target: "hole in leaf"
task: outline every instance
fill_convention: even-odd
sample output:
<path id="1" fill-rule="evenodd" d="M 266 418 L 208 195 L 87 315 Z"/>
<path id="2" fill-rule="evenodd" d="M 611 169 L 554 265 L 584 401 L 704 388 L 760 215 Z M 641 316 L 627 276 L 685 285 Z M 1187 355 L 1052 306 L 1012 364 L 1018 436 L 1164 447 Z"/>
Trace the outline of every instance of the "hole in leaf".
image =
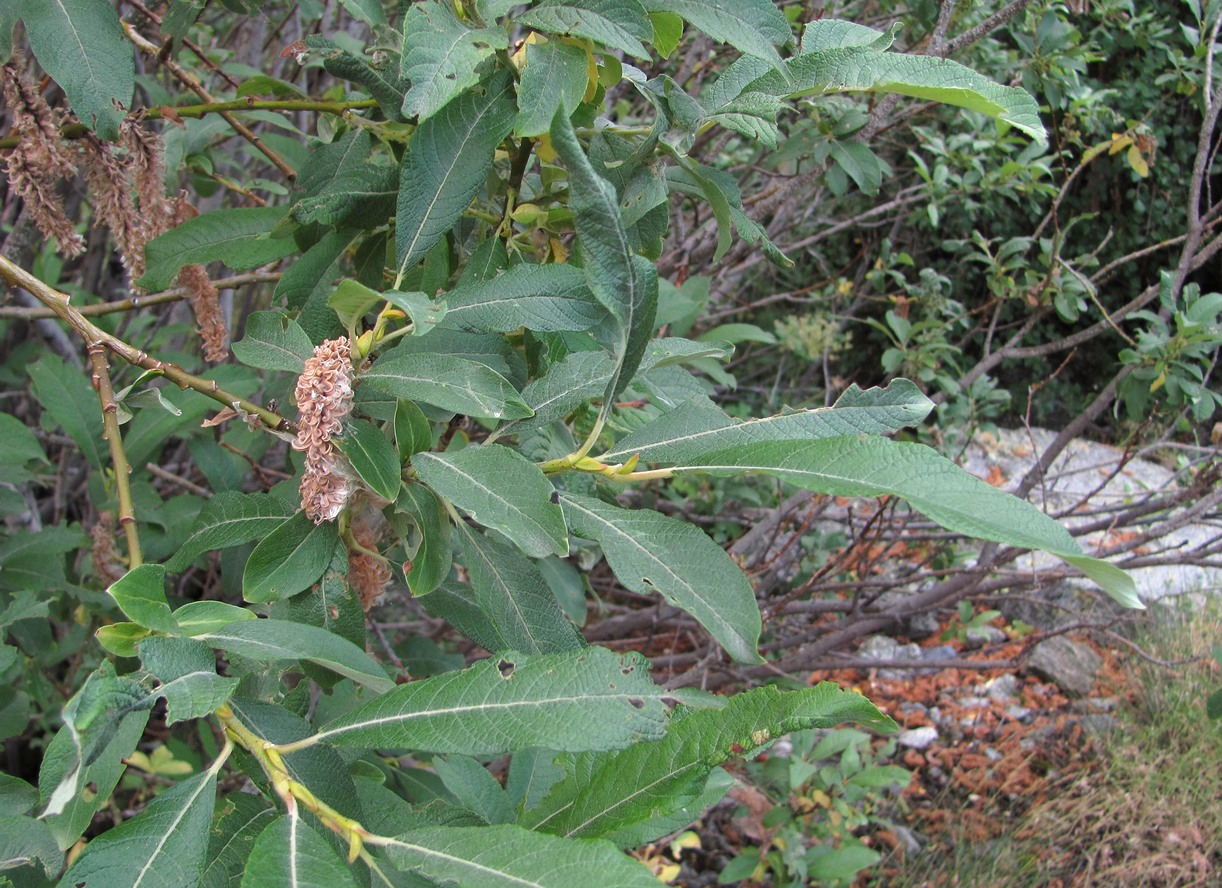
<path id="1" fill-rule="evenodd" d="M 503 679 L 509 679 L 514 672 L 516 667 L 514 663 L 507 660 L 503 659 L 498 662 L 497 667 Z"/>
<path id="2" fill-rule="evenodd" d="M 629 666 L 625 666 L 621 668 L 621 673 L 626 676 L 631 674 L 635 671 L 635 667 Z"/>
<path id="3" fill-rule="evenodd" d="M 637 709 L 643 709 L 645 705 L 644 699 L 636 698 L 629 698 L 628 703 Z"/>
<path id="4" fill-rule="evenodd" d="M 560 500 L 559 496 L 558 491 L 553 491 L 550 496 L 550 502 L 553 504 L 559 504 Z"/>

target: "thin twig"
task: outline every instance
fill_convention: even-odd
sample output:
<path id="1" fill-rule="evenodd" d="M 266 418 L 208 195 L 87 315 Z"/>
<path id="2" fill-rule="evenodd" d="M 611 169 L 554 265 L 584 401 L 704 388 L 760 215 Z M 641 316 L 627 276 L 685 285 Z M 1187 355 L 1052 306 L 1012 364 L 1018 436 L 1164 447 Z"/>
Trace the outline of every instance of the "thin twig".
<path id="1" fill-rule="evenodd" d="M 118 520 L 124 531 L 128 548 L 128 568 L 133 569 L 143 564 L 142 554 L 130 485 L 130 468 L 123 445 L 117 413 L 117 404 L 111 382 L 105 344 L 100 341 L 88 341 L 88 350 L 92 371 L 92 383 L 98 395 L 103 417 L 103 436 L 108 444 L 112 460 L 118 504 Z"/>
<path id="2" fill-rule="evenodd" d="M 96 317 L 139 309 L 154 305 L 175 303 L 191 295 L 189 289 L 180 287 L 148 295 L 135 295 L 119 300 L 77 307 L 77 311 L 84 317 Z M 232 289 L 245 285 L 278 282 L 281 276 L 280 272 L 258 271 L 214 280 L 211 284 L 219 290 Z M 8 306 L 0 307 L 0 319 L 34 320 L 60 317 L 54 310 L 40 303 L 35 305 L 19 307 Z"/>

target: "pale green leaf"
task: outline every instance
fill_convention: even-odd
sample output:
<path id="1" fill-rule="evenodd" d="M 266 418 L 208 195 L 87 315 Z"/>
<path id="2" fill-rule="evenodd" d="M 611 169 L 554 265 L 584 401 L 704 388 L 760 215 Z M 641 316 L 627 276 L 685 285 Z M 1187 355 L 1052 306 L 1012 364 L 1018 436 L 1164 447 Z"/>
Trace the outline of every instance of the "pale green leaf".
<path id="1" fill-rule="evenodd" d="M 205 867 L 200 880 L 200 888 L 239 888 L 243 869 L 255 841 L 264 828 L 278 816 L 276 810 L 259 796 L 249 793 L 228 793 L 219 800 L 211 831 Z"/>
<path id="2" fill-rule="evenodd" d="M 551 367 L 545 375 L 529 383 L 522 391 L 522 397 L 534 414 L 517 427 L 525 428 L 540 426 L 565 417 L 593 398 L 599 397 L 606 389 L 607 381 L 615 370 L 614 361 L 604 352 L 598 351 L 572 352 L 558 364 Z"/>
<path id="3" fill-rule="evenodd" d="M 554 40 L 544 44 L 532 43 L 526 45 L 526 64 L 522 71 L 518 95 L 519 112 L 515 124 L 515 134 L 521 137 L 535 137 L 548 132 L 557 110 L 567 115 L 572 113 L 583 99 L 587 86 L 588 70 L 586 53 L 582 47 Z"/>
<path id="4" fill-rule="evenodd" d="M 272 230 L 284 217 L 284 209 L 277 207 L 258 207 L 215 210 L 192 219 L 155 238 L 145 246 L 147 270 L 138 283 L 144 289 L 154 291 L 166 289 L 173 283 L 175 276 L 184 265 L 203 264 L 218 260 L 235 271 L 243 271 L 278 260 L 297 252 L 298 248 L 293 238 L 273 238 L 269 236 Z"/>
<path id="5" fill-rule="evenodd" d="M 223 602 L 215 601 L 196 601 L 182 605 L 173 614 L 181 633 L 189 637 L 205 634 L 234 622 L 254 620 L 258 618 L 252 611 Z"/>
<path id="6" fill-rule="evenodd" d="M 288 597 L 302 591 L 318 580 L 329 563 L 339 537 L 334 522 L 313 523 L 303 512 L 298 512 L 282 523 L 255 547 L 246 565 L 242 578 L 243 597 L 250 602 L 269 602 Z"/>
<path id="7" fill-rule="evenodd" d="M 199 637 L 209 646 L 262 662 L 276 662 L 286 660 L 305 660 L 326 668 L 378 692 L 384 692 L 395 686 L 380 665 L 365 652 L 348 641 L 322 628 L 280 620 L 265 619 L 246 622 L 236 622 Z"/>
<path id="8" fill-rule="evenodd" d="M 610 463 L 622 462 L 636 454 L 645 462 L 675 463 L 698 458 L 703 454 L 728 447 L 780 440 L 792 441 L 861 434 L 886 434 L 920 423 L 934 406 L 909 380 L 895 379 L 885 389 L 873 388 L 863 391 L 853 385 L 831 408 L 815 408 L 738 422 L 719 409 L 704 404 L 689 402 L 662 416 L 618 442 L 613 450 L 601 455 L 600 460 Z"/>
<path id="9" fill-rule="evenodd" d="M 506 72 L 500 72 L 489 80 L 464 92 L 416 129 L 402 166 L 396 223 L 396 247 L 399 278 L 429 252 L 460 218 L 485 182 L 492 165 L 495 149 L 511 130 L 515 114 L 512 79 Z"/>
<path id="10" fill-rule="evenodd" d="M 190 778 L 155 796 L 142 812 L 92 840 L 63 877 L 61 885 L 87 885 L 91 888 L 191 888 L 198 883 L 208 845 L 208 832 L 216 795 L 216 775 L 209 771 Z"/>
<path id="11" fill-rule="evenodd" d="M 458 529 L 463 551 L 463 564 L 467 568 L 477 604 L 486 616 L 490 629 L 501 641 L 493 651 L 516 650 L 528 654 L 556 653 L 582 648 L 584 642 L 579 632 L 565 617 L 537 566 L 515 549 L 486 537 L 461 524 Z"/>
<path id="12" fill-rule="evenodd" d="M 655 49 L 663 59 L 667 59 L 678 45 L 682 37 L 684 24 L 681 17 L 672 12 L 658 11 L 649 12 L 649 18 L 654 30 L 653 44 Z"/>
<path id="13" fill-rule="evenodd" d="M 530 556 L 568 555 L 568 537 L 559 505 L 554 501 L 555 488 L 538 467 L 517 452 L 501 445 L 492 444 L 484 446 L 473 446 L 449 453 L 421 453 L 415 457 L 413 464 L 421 480 L 469 514 L 477 523 L 500 532 Z"/>
<path id="14" fill-rule="evenodd" d="M 489 827 L 435 827 L 408 832 L 385 847 L 396 866 L 430 878 L 469 888 L 570 888 L 595 882 L 601 888 L 656 888 L 660 883 L 644 865 L 621 853 L 611 843 L 600 841 L 565 841 L 508 824 Z"/>
<path id="15" fill-rule="evenodd" d="M 605 311 L 593 298 L 581 270 L 569 265 L 547 265 L 519 264 L 488 279 L 472 281 L 457 287 L 446 295 L 448 309 L 443 325 L 471 332 L 512 332 L 523 326 L 535 332 L 586 331 L 605 317 Z"/>
<path id="16" fill-rule="evenodd" d="M 201 510 L 191 531 L 186 539 L 166 564 L 167 571 L 176 572 L 182 571 L 203 554 L 216 550 L 245 544 L 266 536 L 293 515 L 293 510 L 268 494 L 243 494 L 236 491 L 222 491 L 207 502 Z"/>
<path id="17" fill-rule="evenodd" d="M 374 308 L 384 302 L 382 294 L 354 279 L 343 279 L 335 288 L 326 301 L 327 306 L 333 310 L 343 325 L 350 331 L 355 330 L 361 320 Z"/>
<path id="18" fill-rule="evenodd" d="M 426 0 L 408 6 L 405 22 L 401 75 L 412 83 L 403 100 L 402 112 L 405 117 L 417 117 L 421 123 L 434 114 L 453 98 L 479 80 L 481 63 L 492 57 L 497 49 L 507 49 L 508 43 L 506 32 L 499 28 L 470 28 L 458 19 L 451 3 L 438 0 Z"/>
<path id="19" fill-rule="evenodd" d="M 523 26 L 553 34 L 569 34 L 590 39 L 610 49 L 619 50 L 635 58 L 648 59 L 648 54 L 642 43 L 652 40 L 653 31 L 640 0 L 543 0 L 529 10 L 522 13 L 518 19 Z"/>
<path id="20" fill-rule="evenodd" d="M 738 662 L 762 662 L 757 650 L 761 620 L 753 589 L 743 573 L 726 552 L 696 526 L 647 509 L 627 510 L 590 497 L 567 494 L 562 496 L 565 517 L 575 534 L 598 541 L 613 571 L 629 590 L 641 593 L 659 592 L 668 602 L 691 613 Z"/>
<path id="21" fill-rule="evenodd" d="M 460 672 L 451 672 L 403 685 L 326 726 L 316 737 L 336 745 L 393 747 L 470 755 L 497 755 L 532 746 L 572 751 L 616 748 L 661 736 L 665 717 L 664 692 L 650 680 L 646 661 L 637 654 L 620 655 L 598 647 L 576 651 L 534 656 L 509 653 L 483 660 Z"/>
<path id="22" fill-rule="evenodd" d="M 292 808 L 287 816 L 278 817 L 263 830 L 255 841 L 246 864 L 241 884 L 242 888 L 357 888 L 358 884 L 353 871 L 322 836 L 306 823 L 296 808 Z"/>
<path id="23" fill-rule="evenodd" d="M 783 693 L 772 686 L 750 690 L 731 697 L 725 706 L 675 713 L 663 740 L 613 752 L 596 753 L 578 758 L 579 780 L 571 776 L 555 786 L 538 807 L 526 812 L 519 821 L 531 828 L 568 837 L 607 835 L 677 810 L 700 794 L 712 769 L 733 759 L 752 756 L 788 732 L 810 728 L 829 728 L 849 720 L 882 732 L 895 731 L 895 724 L 861 694 L 844 691 L 828 681 L 811 688 Z"/>
<path id="24" fill-rule="evenodd" d="M 480 363 L 451 355 L 428 353 L 414 354 L 392 354 L 377 361 L 360 377 L 360 381 L 383 393 L 435 406 L 446 411 L 478 417 L 505 419 L 524 418 L 532 413 L 514 388 L 502 375 Z"/>
<path id="25" fill-rule="evenodd" d="M 648 260 L 634 255 L 623 225 L 618 197 L 612 184 L 597 173 L 583 150 L 567 117 L 558 113 L 551 130 L 552 144 L 570 173 L 570 205 L 574 214 L 578 236 L 578 249 L 590 290 L 611 316 L 593 332 L 614 355 L 617 366 L 606 389 L 604 411 L 608 411 L 612 400 L 629 382 L 636 372 L 652 333 L 657 309 L 658 287 L 656 270 Z"/>
<path id="26" fill-rule="evenodd" d="M 355 18 L 360 20 L 372 28 L 379 25 L 385 25 L 387 21 L 385 11 L 382 4 L 382 0 L 339 0 L 345 9 Z"/>
<path id="27" fill-rule="evenodd" d="M 447 313 L 448 307 L 446 302 L 432 299 L 424 292 L 406 292 L 391 289 L 380 294 L 385 301 L 404 312 L 413 324 L 412 334 L 418 336 L 426 334 L 443 321 Z"/>
<path id="28" fill-rule="evenodd" d="M 179 631 L 179 627 L 170 610 L 165 592 L 165 581 L 166 569 L 163 565 L 143 564 L 128 572 L 108 588 L 108 592 L 126 616 L 136 623 L 149 629 L 174 635 Z"/>
<path id="29" fill-rule="evenodd" d="M 402 482 L 400 461 L 395 447 L 377 426 L 364 420 L 356 419 L 348 422 L 341 437 L 335 439 L 341 450 L 349 459 L 353 468 L 368 487 L 379 496 L 388 501 L 394 501 Z"/>
<path id="30" fill-rule="evenodd" d="M 108 652 L 120 657 L 134 657 L 138 655 L 137 643 L 150 635 L 150 630 L 135 623 L 123 621 L 101 626 L 95 632 L 95 637 L 99 644 Z"/>
<path id="31" fill-rule="evenodd" d="M 161 683 L 152 696 L 165 698 L 167 705 L 166 724 L 171 725 L 177 722 L 203 717 L 213 712 L 229 699 L 241 679 L 217 675 L 215 654 L 205 643 L 192 639 L 155 636 L 142 640 L 138 646 L 143 667 Z"/>
<path id="32" fill-rule="evenodd" d="M 742 445 L 705 454 L 674 470 L 728 475 L 746 472 L 763 472 L 809 490 L 840 496 L 899 496 L 945 528 L 969 536 L 1013 546 L 1047 551 L 1076 566 L 1124 606 L 1141 607 L 1133 581 L 1125 572 L 1101 560 L 1086 555 L 1066 529 L 1032 505 L 978 479 L 926 446 L 871 436 L 840 436 L 811 441 L 775 441 Z"/>
<path id="33" fill-rule="evenodd" d="M 772 0 L 643 0 L 649 12 L 669 12 L 677 15 L 718 42 L 727 43 L 744 53 L 779 64 L 779 57 L 775 47 L 787 44 L 792 38 L 788 22 Z"/>
<path id="34" fill-rule="evenodd" d="M 950 60 L 928 56 L 876 51 L 868 47 L 855 46 L 810 52 L 786 60 L 783 71 L 772 72 L 753 82 L 748 88 L 774 95 L 792 97 L 843 92 L 892 93 L 964 107 L 1007 122 L 1039 141 L 1046 141 L 1046 135 L 1035 100 L 1022 89 L 999 85 L 971 69 Z"/>
<path id="35" fill-rule="evenodd" d="M 114 6 L 107 0 L 22 0 L 21 14 L 30 46 L 40 65 L 63 89 L 77 117 L 101 138 L 111 141 L 117 140 L 125 111 L 131 108 L 134 88 L 134 66 L 133 49 L 123 32 Z"/>
<path id="36" fill-rule="evenodd" d="M 802 52 L 807 53 L 833 48 L 864 47 L 882 51 L 890 48 L 902 29 L 902 23 L 896 22 L 886 33 L 848 21 L 833 19 L 817 19 L 807 23 L 803 31 Z"/>

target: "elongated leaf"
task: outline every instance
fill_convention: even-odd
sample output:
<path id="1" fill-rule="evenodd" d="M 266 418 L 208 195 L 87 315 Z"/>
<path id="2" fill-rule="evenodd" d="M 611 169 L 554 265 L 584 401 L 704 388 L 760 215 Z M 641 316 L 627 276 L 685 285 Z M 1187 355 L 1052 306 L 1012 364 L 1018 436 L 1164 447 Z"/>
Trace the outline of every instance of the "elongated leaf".
<path id="1" fill-rule="evenodd" d="M 522 71 L 518 99 L 520 109 L 515 125 L 515 133 L 520 137 L 535 137 L 548 132 L 552 121 L 558 110 L 565 115 L 571 114 L 581 102 L 587 87 L 588 69 L 586 52 L 580 47 L 559 41 L 550 41 L 545 44 L 530 43 L 526 47 L 526 64 Z"/>
<path id="2" fill-rule="evenodd" d="M 395 686 L 379 664 L 352 643 L 322 628 L 279 620 L 267 619 L 244 622 L 236 622 L 201 636 L 201 640 L 213 647 L 263 662 L 274 662 L 284 660 L 305 660 L 331 670 L 379 692 L 384 692 Z"/>
<path id="3" fill-rule="evenodd" d="M 134 87 L 134 67 L 133 50 L 122 30 L 117 13 L 109 0 L 22 0 L 21 13 L 31 48 L 43 69 L 61 86 L 78 118 L 102 138 L 111 141 L 117 140 L 125 109 L 130 109 Z"/>
<path id="4" fill-rule="evenodd" d="M 268 615 L 272 617 L 319 627 L 351 642 L 359 648 L 364 648 L 366 640 L 365 611 L 358 597 L 352 590 L 348 579 L 349 559 L 346 547 L 336 547 L 331 563 L 318 582 L 310 589 L 279 604 Z M 329 686 L 326 680 L 319 683 Z M 335 684 L 331 676 L 330 683 Z"/>
<path id="5" fill-rule="evenodd" d="M 425 0 L 409 6 L 404 26 L 404 45 L 401 73 L 412 85 L 403 99 L 402 112 L 405 117 L 416 117 L 421 122 L 432 116 L 454 97 L 478 81 L 482 62 L 492 57 L 496 49 L 507 49 L 508 43 L 506 32 L 499 28 L 470 28 L 458 19 L 451 4 L 432 0 Z"/>
<path id="6" fill-rule="evenodd" d="M 243 575 L 243 597 L 249 602 L 269 602 L 288 597 L 302 591 L 318 580 L 329 563 L 338 541 L 338 530 L 333 522 L 314 523 L 302 512 L 298 512 L 278 526 L 252 551 Z"/>
<path id="7" fill-rule="evenodd" d="M 628 589 L 641 593 L 658 592 L 672 604 L 692 613 L 737 662 L 762 662 L 757 650 L 761 620 L 753 589 L 743 573 L 726 552 L 697 527 L 650 510 L 626 510 L 595 499 L 566 493 L 562 498 L 565 516 L 575 533 L 599 542 L 613 571 Z"/>
<path id="8" fill-rule="evenodd" d="M 787 20 L 771 0 L 643 0 L 649 12 L 670 12 L 677 15 L 718 42 L 728 43 L 746 54 L 777 63 L 779 59 L 775 46 L 786 44 L 793 38 Z"/>
<path id="9" fill-rule="evenodd" d="M 519 264 L 489 279 L 469 282 L 456 288 L 446 295 L 448 310 L 442 325 L 472 332 L 510 332 L 524 326 L 535 332 L 574 331 L 587 330 L 605 317 L 605 310 L 593 299 L 581 270 L 569 265 L 545 265 Z"/>
<path id="10" fill-rule="evenodd" d="M 205 867 L 200 880 L 200 888 L 239 888 L 244 866 L 257 837 L 269 823 L 277 817 L 277 812 L 260 797 L 249 793 L 228 793 L 219 802 L 211 832 Z"/>
<path id="11" fill-rule="evenodd" d="M 501 445 L 475 446 L 445 454 L 421 453 L 412 461 L 421 480 L 468 513 L 480 524 L 503 534 L 530 556 L 568 555 L 568 536 L 559 505 L 554 500 L 556 490 L 538 467 L 517 452 Z"/>
<path id="12" fill-rule="evenodd" d="M 385 500 L 394 501 L 402 482 L 400 462 L 395 448 L 378 427 L 366 421 L 357 419 L 348 423 L 343 436 L 338 439 L 339 448 L 349 458 L 353 468 L 370 489 Z"/>
<path id="13" fill-rule="evenodd" d="M 28 817 L 5 813 L 0 815 L 0 873 L 37 863 L 48 878 L 58 874 L 63 865 L 63 855 L 48 825 L 43 821 Z"/>
<path id="14" fill-rule="evenodd" d="M 179 627 L 170 610 L 164 588 L 166 569 L 163 565 L 143 564 L 131 570 L 109 587 L 107 591 L 127 616 L 137 624 L 156 631 L 175 634 L 179 631 Z"/>
<path id="15" fill-rule="evenodd" d="M 247 321 L 246 336 L 231 346 L 234 355 L 247 366 L 273 370 L 280 370 L 300 374 L 304 368 L 304 363 L 312 354 L 313 346 L 309 338 L 297 323 L 278 312 L 266 311 L 252 313 Z"/>
<path id="16" fill-rule="evenodd" d="M 182 634 L 189 637 L 204 634 L 234 622 L 258 619 L 252 611 L 219 601 L 198 601 L 187 603 L 175 610 L 173 614 Z"/>
<path id="17" fill-rule="evenodd" d="M 580 759 L 577 768 L 583 779 L 571 777 L 556 785 L 538 807 L 525 813 L 520 822 L 534 829 L 569 837 L 607 835 L 679 809 L 701 792 L 711 769 L 736 757 L 753 755 L 790 731 L 815 727 L 828 728 L 849 720 L 880 731 L 895 731 L 895 724 L 862 695 L 844 691 L 828 681 L 814 687 L 785 693 L 769 686 L 737 694 L 723 707 L 676 713 L 663 740 L 619 751 L 591 754 Z"/>
<path id="18" fill-rule="evenodd" d="M 969 68 L 946 59 L 879 51 L 868 47 L 854 46 L 805 53 L 785 61 L 784 71 L 772 72 L 753 82 L 748 89 L 773 95 L 790 97 L 841 92 L 887 92 L 964 107 L 1007 122 L 1040 142 L 1047 140 L 1036 101 L 1022 89 L 999 85 Z"/>
<path id="19" fill-rule="evenodd" d="M 885 33 L 848 21 L 832 19 L 820 19 L 808 22 L 803 31 L 802 50 L 807 53 L 826 49 L 862 46 L 878 50 L 885 50 L 890 48 L 902 29 L 902 23 L 897 22 Z"/>
<path id="20" fill-rule="evenodd" d="M 404 312 L 413 324 L 413 335 L 421 336 L 433 329 L 444 319 L 448 308 L 445 302 L 432 299 L 423 291 L 407 292 L 395 290 L 386 290 L 381 295 L 385 301 Z"/>
<path id="21" fill-rule="evenodd" d="M 532 413 L 514 388 L 502 375 L 482 364 L 452 355 L 422 353 L 418 354 L 393 354 L 379 360 L 359 378 L 362 382 L 379 391 L 398 397 L 433 405 L 441 409 L 471 416 L 505 419 L 524 418 Z"/>
<path id="22" fill-rule="evenodd" d="M 192 639 L 153 636 L 140 641 L 139 648 L 142 664 L 160 683 L 153 696 L 165 697 L 167 705 L 166 725 L 209 715 L 228 700 L 241 679 L 217 675 L 215 654 L 205 643 Z"/>
<path id="23" fill-rule="evenodd" d="M 511 130 L 515 114 L 512 81 L 507 72 L 499 72 L 490 80 L 469 89 L 416 129 L 402 167 L 396 224 L 396 242 L 399 276 L 425 256 L 447 231 L 456 223 L 484 183 L 491 168 L 495 149 Z"/>
<path id="24" fill-rule="evenodd" d="M 392 861 L 398 866 L 431 878 L 470 888 L 566 888 L 588 884 L 595 877 L 600 888 L 657 888 L 658 880 L 644 866 L 621 853 L 610 842 L 594 841 L 568 842 L 510 825 L 490 827 L 438 827 L 413 831 L 400 837 L 386 847 Z"/>
<path id="25" fill-rule="evenodd" d="M 419 597 L 433 591 L 445 580 L 452 566 L 452 552 L 449 520 L 441 503 L 433 492 L 421 484 L 408 484 L 403 487 L 397 508 L 408 515 L 416 526 L 415 536 L 408 551 L 411 561 L 405 572 L 405 578 L 413 595 Z"/>
<path id="26" fill-rule="evenodd" d="M 222 491 L 204 505 L 188 537 L 166 564 L 167 571 L 176 572 L 183 570 L 201 555 L 211 551 L 241 545 L 265 537 L 292 516 L 293 511 L 268 494 L 244 494 L 234 491 Z"/>
<path id="27" fill-rule="evenodd" d="M 0 413 L 0 464 L 7 468 L 24 466 L 25 463 L 36 460 L 42 463 L 48 462 L 46 456 L 33 431 L 18 419 L 6 413 Z"/>
<path id="28" fill-rule="evenodd" d="M 459 531 L 464 557 L 478 605 L 487 617 L 491 629 L 503 642 L 494 650 L 515 650 L 530 654 L 555 653 L 579 649 L 585 645 L 580 633 L 565 617 L 537 566 L 516 550 L 460 525 Z"/>
<path id="29" fill-rule="evenodd" d="M 141 813 L 92 840 L 63 877 L 62 885 L 87 885 L 92 888 L 189 888 L 198 883 L 208 845 L 208 832 L 216 795 L 216 775 L 209 771 L 188 779 L 157 795 Z"/>
<path id="30" fill-rule="evenodd" d="M 653 31 L 640 0 L 544 0 L 519 16 L 521 24 L 546 33 L 569 34 L 590 39 L 606 47 L 619 50 L 637 58 L 645 59 L 649 56 L 642 43 L 652 40 Z"/>
<path id="31" fill-rule="evenodd" d="M 544 425 L 567 416 L 586 402 L 605 392 L 608 380 L 615 370 L 615 364 L 606 353 L 599 351 L 569 353 L 559 364 L 550 368 L 545 375 L 531 382 L 523 389 L 522 396 L 534 415 L 519 425 L 522 429 Z"/>
<path id="32" fill-rule="evenodd" d="M 451 756 L 433 759 L 433 767 L 446 786 L 462 806 L 475 813 L 488 824 L 512 823 L 514 819 L 513 807 L 503 787 L 486 768 L 474 759 L 464 756 Z"/>
<path id="33" fill-rule="evenodd" d="M 371 230 L 384 224 L 394 212 L 399 188 L 399 169 L 387 165 L 367 163 L 338 171 L 320 192 L 304 198 L 294 205 L 291 212 L 293 218 L 302 224 L 315 223 L 338 227 L 350 227 Z"/>
<path id="34" fill-rule="evenodd" d="M 616 358 L 617 368 L 607 387 L 604 410 L 608 410 L 611 400 L 628 384 L 638 367 L 652 333 L 657 310 L 658 288 L 656 271 L 649 261 L 634 255 L 623 226 L 618 197 L 612 184 L 598 174 L 582 149 L 566 116 L 557 113 L 551 132 L 553 145 L 570 173 L 570 204 L 576 220 L 579 250 L 590 290 L 612 317 L 594 333 Z"/>
<path id="35" fill-rule="evenodd" d="M 797 411 L 738 423 L 719 409 L 697 403 L 687 403 L 622 439 L 614 449 L 600 458 L 607 462 L 621 462 L 636 454 L 645 462 L 671 463 L 698 458 L 703 454 L 731 446 L 745 445 L 772 440 L 797 440 L 859 434 L 885 434 L 916 425 L 927 416 L 933 405 L 911 381 L 897 378 L 884 389 L 874 388 L 864 391 L 852 385 L 832 407 Z"/>
<path id="36" fill-rule="evenodd" d="M 814 441 L 769 442 L 739 446 L 705 454 L 685 466 L 677 467 L 676 472 L 699 471 L 725 476 L 743 472 L 763 472 L 810 490 L 842 496 L 899 496 L 945 528 L 973 537 L 1051 553 L 1079 569 L 1125 606 L 1143 608 L 1132 579 L 1123 571 L 1099 559 L 1086 556 L 1066 529 L 1035 507 L 976 478 L 927 447 L 878 437 L 859 436 L 826 438 Z"/>
<path id="37" fill-rule="evenodd" d="M 243 271 L 286 257 L 298 251 L 293 238 L 272 238 L 268 236 L 284 215 L 284 209 L 276 207 L 258 207 L 215 210 L 192 219 L 168 231 L 149 242 L 145 248 L 147 271 L 138 283 L 142 288 L 153 291 L 169 288 L 181 267 L 191 264 L 205 264 L 219 259 L 234 271 Z"/>
<path id="38" fill-rule="evenodd" d="M 352 871 L 327 841 L 305 822 L 296 808 L 292 808 L 287 816 L 281 816 L 268 825 L 257 838 L 249 856 L 241 883 L 242 888 L 357 888 L 358 883 Z"/>
<path id="39" fill-rule="evenodd" d="M 664 718 L 663 692 L 649 677 L 646 661 L 637 654 L 618 655 L 605 649 L 592 648 L 564 653 L 532 656 L 507 653 L 479 662 L 467 669 L 406 684 L 330 724 L 316 736 L 335 745 L 399 747 L 471 755 L 497 755 L 519 749 L 539 747 L 570 751 L 616 748 L 661 735 Z"/>
<path id="40" fill-rule="evenodd" d="M 372 53 L 370 57 L 359 56 L 340 48 L 331 41 L 316 35 L 306 37 L 307 45 L 324 49 L 323 65 L 326 71 L 338 77 L 361 85 L 378 103 L 381 110 L 389 119 L 399 121 L 403 119 L 400 111 L 408 84 L 400 75 L 398 53 L 381 50 Z"/>
<path id="41" fill-rule="evenodd" d="M 52 423 L 46 423 L 47 416 L 71 437 L 94 469 L 101 469 L 103 456 L 101 408 L 96 394 L 90 387 L 84 373 L 69 366 L 55 354 L 43 354 L 27 371 L 33 383 L 33 390 L 45 414 L 44 424 L 53 428 Z"/>

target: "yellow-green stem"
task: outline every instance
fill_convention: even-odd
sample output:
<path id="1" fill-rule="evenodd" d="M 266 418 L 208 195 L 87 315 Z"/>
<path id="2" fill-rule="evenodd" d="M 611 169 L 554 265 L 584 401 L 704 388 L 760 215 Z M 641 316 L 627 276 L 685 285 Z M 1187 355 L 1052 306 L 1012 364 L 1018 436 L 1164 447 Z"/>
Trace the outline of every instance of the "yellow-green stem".
<path id="1" fill-rule="evenodd" d="M 130 485 L 130 467 L 123 445 L 117 413 L 118 407 L 114 394 L 104 345 L 99 342 L 90 342 L 88 348 L 92 371 L 92 383 L 97 392 L 103 415 L 103 436 L 109 446 L 114 474 L 119 511 L 118 520 L 124 531 L 128 550 L 128 568 L 133 569 L 141 565 L 143 560 Z"/>

